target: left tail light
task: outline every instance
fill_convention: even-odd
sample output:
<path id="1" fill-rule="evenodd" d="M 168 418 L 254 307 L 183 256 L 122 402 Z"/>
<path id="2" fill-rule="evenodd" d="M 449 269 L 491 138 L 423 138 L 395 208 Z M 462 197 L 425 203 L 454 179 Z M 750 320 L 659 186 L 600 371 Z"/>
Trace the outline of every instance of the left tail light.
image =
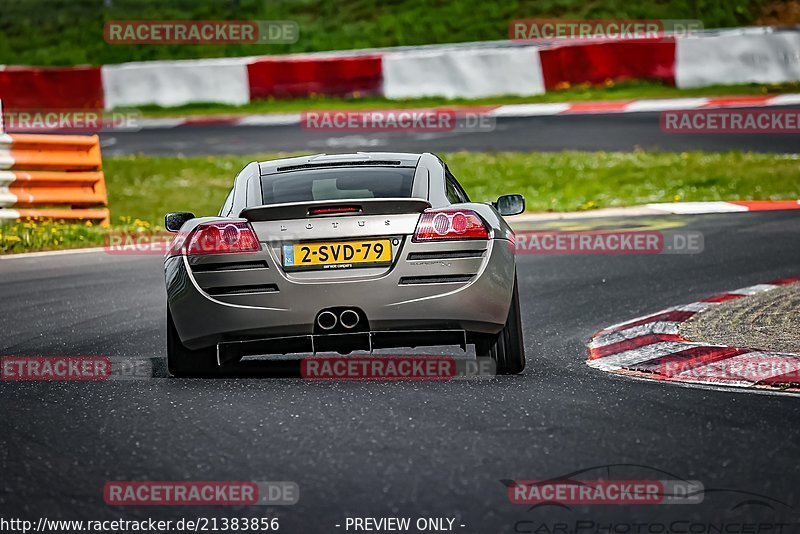
<path id="1" fill-rule="evenodd" d="M 176 236 L 172 250 L 173 254 L 185 254 L 189 256 L 257 252 L 261 249 L 258 239 L 250 223 L 243 221 L 236 222 L 218 222 L 202 224 L 198 226 L 183 239 L 180 235 Z"/>
<path id="2" fill-rule="evenodd" d="M 446 209 L 444 210 L 427 210 L 421 215 L 413 238 L 413 242 L 456 240 L 489 239 L 489 231 L 480 216 L 472 210 L 456 210 Z"/>

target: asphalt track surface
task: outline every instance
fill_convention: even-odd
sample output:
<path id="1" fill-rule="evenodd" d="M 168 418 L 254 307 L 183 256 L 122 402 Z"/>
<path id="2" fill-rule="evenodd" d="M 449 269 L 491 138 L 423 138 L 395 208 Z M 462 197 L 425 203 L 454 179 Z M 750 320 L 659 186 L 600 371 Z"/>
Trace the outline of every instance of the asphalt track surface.
<path id="1" fill-rule="evenodd" d="M 790 134 L 675 134 L 662 131 L 659 125 L 659 113 L 634 113 L 565 115 L 515 118 L 498 118 L 492 129 L 472 131 L 411 133 L 327 132 L 305 130 L 299 124 L 278 126 L 189 125 L 160 129 L 147 129 L 129 132 L 108 132 L 101 135 L 103 152 L 105 156 L 126 154 L 177 155 L 249 154 L 284 151 L 302 151 L 316 153 L 367 151 L 447 152 L 454 151 L 532 151 L 591 150 L 626 151 L 638 148 L 649 150 L 680 151 L 700 150 L 715 151 L 737 150 L 759 152 L 794 153 L 798 147 L 798 136 Z"/>
<path id="2" fill-rule="evenodd" d="M 165 378 L 165 296 L 160 256 L 111 256 L 103 252 L 0 260 L 0 355 L 102 355 L 156 360 L 155 379 L 126 382 L 0 382 L 0 517 L 83 519 L 278 516 L 281 532 L 343 532 L 347 516 L 453 517 L 457 533 L 551 532 L 560 521 L 570 526 L 561 532 L 607 533 L 606 525 L 629 525 L 613 532 L 637 532 L 632 523 L 660 524 L 674 532 L 689 532 L 689 524 L 792 523 L 761 532 L 795 532 L 800 511 L 800 473 L 797 469 L 800 414 L 797 397 L 685 387 L 606 374 L 585 366 L 585 343 L 596 330 L 614 323 L 731 289 L 798 274 L 800 217 L 793 211 L 641 219 L 654 228 L 669 222 L 705 235 L 705 252 L 693 255 L 519 256 L 518 267 L 528 368 L 523 375 L 489 379 L 423 382 L 320 382 L 260 377 L 209 380 Z M 537 480 L 558 477 L 586 469 L 596 477 L 636 479 L 681 478 L 701 481 L 706 489 L 703 503 L 690 505 L 532 507 L 510 503 L 501 480 Z M 300 503 L 287 507 L 108 507 L 101 492 L 108 480 L 283 480 L 300 484 Z M 595 220 L 585 224 L 615 226 L 615 221 Z M 639 532 L 670 532 L 656 526 Z"/>

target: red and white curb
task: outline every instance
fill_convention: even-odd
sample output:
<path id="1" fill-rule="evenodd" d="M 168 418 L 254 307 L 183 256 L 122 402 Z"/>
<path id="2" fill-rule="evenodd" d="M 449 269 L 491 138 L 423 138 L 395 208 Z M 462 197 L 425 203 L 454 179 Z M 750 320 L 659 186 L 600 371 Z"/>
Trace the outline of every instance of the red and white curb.
<path id="1" fill-rule="evenodd" d="M 761 200 L 759 201 L 724 201 L 690 202 L 656 203 L 639 206 L 616 208 L 603 208 L 594 210 L 570 212 L 554 212 L 528 213 L 511 217 L 510 221 L 518 223 L 576 219 L 616 218 L 671 215 L 691 215 L 725 213 L 736 213 L 762 211 L 800 210 L 800 200 Z"/>
<path id="2" fill-rule="evenodd" d="M 782 95 L 757 95 L 689 98 L 624 100 L 564 103 L 520 104 L 499 106 L 490 112 L 492 116 L 515 117 L 559 115 L 604 114 L 704 109 L 767 107 L 791 105 L 800 103 L 800 94 L 784 94 Z"/>
<path id="3" fill-rule="evenodd" d="M 645 206 L 647 209 L 670 214 L 700 214 L 766 211 L 793 210 L 800 209 L 800 200 L 794 200 L 772 201 L 768 200 L 766 201 L 719 201 L 697 202 L 683 202 L 648 204 Z"/>
<path id="4" fill-rule="evenodd" d="M 504 117 L 508 118 L 542 116 L 630 113 L 704 109 L 739 108 L 759 108 L 800 104 L 800 94 L 783 94 L 781 95 L 760 95 L 696 98 L 650 99 L 563 103 L 547 103 L 517 104 L 493 106 L 423 108 L 427 111 L 438 111 L 453 110 L 457 116 L 469 113 L 478 113 L 493 117 Z M 143 129 L 170 128 L 181 126 L 281 126 L 301 124 L 302 113 L 264 113 L 266 114 L 194 116 L 167 118 L 137 119 L 137 126 Z M 414 111 L 414 108 L 396 109 L 352 110 L 325 110 L 325 112 L 356 112 L 379 111 L 389 112 Z"/>
<path id="5" fill-rule="evenodd" d="M 689 304 L 670 308 L 606 328 L 596 333 L 588 344 L 589 358 L 586 362 L 588 366 L 603 371 L 666 381 L 730 387 L 766 387 L 795 388 L 800 386 L 800 355 L 701 343 L 682 338 L 678 333 L 681 323 L 723 302 L 774 289 L 783 285 L 800 282 L 799 277 L 781 279 L 732 291 Z"/>

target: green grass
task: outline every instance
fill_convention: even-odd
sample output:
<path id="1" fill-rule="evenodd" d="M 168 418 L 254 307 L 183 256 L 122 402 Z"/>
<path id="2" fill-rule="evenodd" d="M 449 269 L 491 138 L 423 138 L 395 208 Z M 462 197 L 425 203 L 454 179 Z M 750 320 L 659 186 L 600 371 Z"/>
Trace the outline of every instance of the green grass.
<path id="1" fill-rule="evenodd" d="M 0 21 L 0 64 L 62 65 L 118 63 L 128 61 L 254 55 L 506 39 L 510 20 L 524 18 L 611 19 L 700 19 L 707 28 L 740 26 L 755 23 L 771 0 L 597 0 L 492 0 L 470 1 L 419 0 L 210 0 L 112 0 L 106 8 L 104 0 L 3 0 Z M 300 25 L 299 41 L 290 45 L 112 45 L 104 42 L 103 22 L 120 19 L 143 20 L 293 20 Z"/>
<path id="2" fill-rule="evenodd" d="M 649 152 L 567 152 L 548 153 L 448 153 L 442 155 L 474 201 L 490 201 L 505 193 L 520 193 L 526 196 L 528 212 L 569 211 L 638 205 L 653 202 L 731 200 L 800 199 L 800 157 L 793 155 L 688 152 L 684 153 Z M 153 232 L 163 226 L 163 215 L 169 211 L 191 211 L 198 215 L 215 215 L 232 183 L 233 177 L 247 162 L 287 156 L 278 153 L 248 156 L 176 157 L 129 156 L 106 158 L 104 164 L 114 231 Z M 103 245 L 104 230 L 95 226 L 24 222 L 0 226 L 0 253 Z"/>
<path id="3" fill-rule="evenodd" d="M 112 228 L 106 228 L 96 225 L 89 221 L 78 223 L 68 223 L 63 221 L 29 220 L 10 222 L 0 222 L 0 254 L 18 253 L 35 251 L 93 247 L 99 247 L 106 244 L 108 232 L 112 231 L 128 234 L 151 234 L 157 231 L 149 222 L 120 217 Z"/>
<path id="4" fill-rule="evenodd" d="M 645 98 L 664 98 L 795 93 L 800 92 L 800 82 L 773 84 L 718 85 L 700 88 L 682 89 L 644 81 L 631 81 L 618 84 L 609 83 L 601 88 L 585 84 L 534 96 L 505 96 L 474 99 L 450 99 L 433 97 L 414 99 L 392 100 L 380 97 L 341 98 L 325 97 L 278 100 L 273 99 L 256 101 L 240 106 L 206 103 L 200 103 L 168 108 L 156 106 L 145 106 L 137 109 L 143 116 L 160 117 L 208 114 L 236 114 L 300 112 L 314 110 L 324 110 L 440 107 L 445 106 L 471 106 L 534 103 L 570 102 L 600 100 L 619 100 Z"/>
<path id="5" fill-rule="evenodd" d="M 677 153 L 636 151 L 632 152 L 570 152 L 555 153 L 464 153 L 446 154 L 444 158 L 472 198 L 481 201 L 492 200 L 503 193 L 522 193 L 526 198 L 528 211 L 570 211 L 639 205 L 654 202 L 730 200 L 771 200 L 800 198 L 800 158 L 795 156 L 743 153 L 736 152 L 718 153 L 691 152 Z"/>
<path id="6" fill-rule="evenodd" d="M 216 215 L 227 193 L 231 188 L 235 175 L 249 162 L 259 158 L 269 159 L 281 156 L 267 154 L 259 156 L 223 156 L 171 157 L 127 156 L 104 158 L 104 169 L 113 223 L 116 216 L 127 216 L 163 226 L 164 213 L 171 211 L 192 211 L 198 215 Z"/>
<path id="7" fill-rule="evenodd" d="M 490 201 L 505 193 L 520 193 L 526 195 L 528 211 L 571 211 L 596 208 L 638 205 L 651 202 L 772 199 L 800 199 L 800 157 L 732 152 L 724 153 L 689 152 L 685 153 L 653 152 L 584 152 L 568 151 L 548 153 L 476 153 L 464 152 L 441 154 L 471 196 L 476 201 Z M 249 161 L 269 159 L 286 155 L 262 154 L 253 156 L 167 157 L 126 156 L 105 159 L 105 168 L 111 211 L 114 216 L 124 215 L 160 225 L 166 211 L 192 211 L 199 215 L 215 215 L 237 172 Z"/>

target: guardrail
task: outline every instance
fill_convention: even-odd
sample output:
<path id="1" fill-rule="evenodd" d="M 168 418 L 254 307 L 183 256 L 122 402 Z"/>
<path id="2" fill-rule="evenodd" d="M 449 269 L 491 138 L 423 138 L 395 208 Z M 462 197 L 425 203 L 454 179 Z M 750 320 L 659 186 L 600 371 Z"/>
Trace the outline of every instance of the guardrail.
<path id="1" fill-rule="evenodd" d="M 796 61 L 800 38 L 800 26 L 712 29 L 686 36 L 667 33 L 656 39 L 564 39 L 479 42 L 282 55 L 136 62 L 98 67 L 67 67 L 49 68 L 16 66 L 0 69 L 0 93 L 14 109 L 110 109 L 151 104 L 166 106 L 211 102 L 239 105 L 260 99 L 328 95 L 332 96 L 376 94 L 389 98 L 436 96 L 469 98 L 510 94 L 533 95 L 575 84 L 645 79 L 683 87 L 752 83 L 780 83 L 800 80 L 800 62 Z"/>
<path id="2" fill-rule="evenodd" d="M 0 130 L 0 219 L 44 218 L 65 221 L 88 220 L 105 224 L 109 223 L 109 214 L 99 141 L 97 136 L 48 135 L 32 134 L 4 134 Z"/>

